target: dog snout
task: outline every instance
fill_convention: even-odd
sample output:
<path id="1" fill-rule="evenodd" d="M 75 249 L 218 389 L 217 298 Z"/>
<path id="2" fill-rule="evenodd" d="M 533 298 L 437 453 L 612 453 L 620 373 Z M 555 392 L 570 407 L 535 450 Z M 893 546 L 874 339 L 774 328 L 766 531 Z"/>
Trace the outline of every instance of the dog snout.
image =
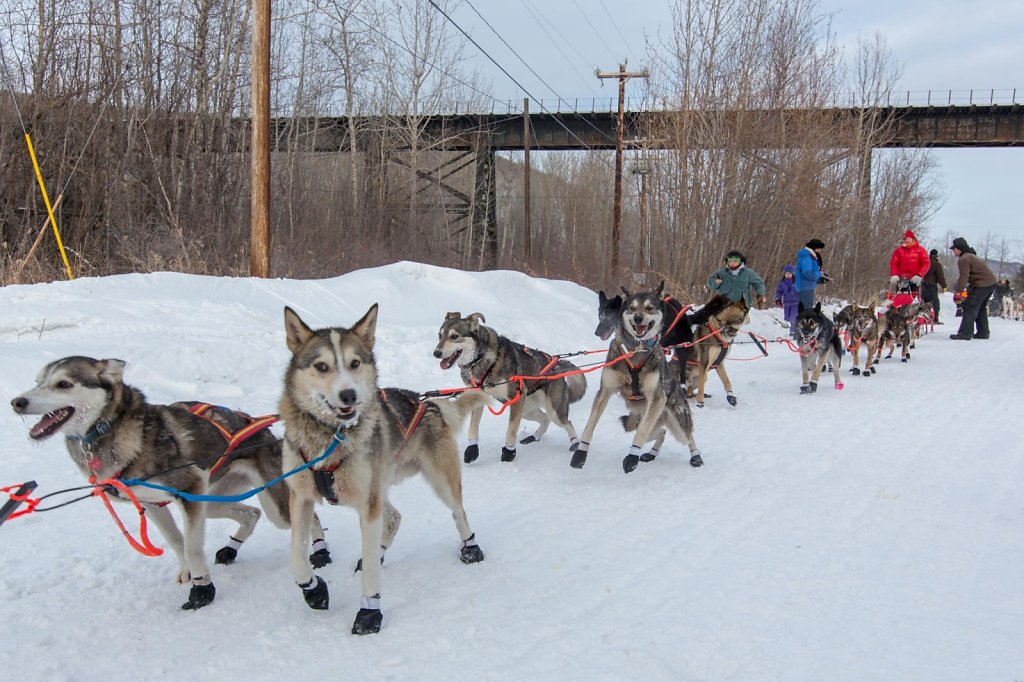
<path id="1" fill-rule="evenodd" d="M 441 359 L 442 357 L 442 352 L 440 348 L 436 348 L 433 352 L 433 356 L 437 359 Z"/>
<path id="2" fill-rule="evenodd" d="M 20 396 L 11 400 L 11 405 L 15 412 L 20 414 L 27 408 L 29 404 L 29 400 L 24 397 Z"/>
<path id="3" fill-rule="evenodd" d="M 634 317 L 634 324 L 641 324 L 644 320 L 644 316 L 641 314 L 635 314 Z"/>
<path id="4" fill-rule="evenodd" d="M 356 403 L 357 397 L 354 389 L 346 389 L 339 391 L 338 396 L 341 405 L 345 407 L 350 407 Z"/>

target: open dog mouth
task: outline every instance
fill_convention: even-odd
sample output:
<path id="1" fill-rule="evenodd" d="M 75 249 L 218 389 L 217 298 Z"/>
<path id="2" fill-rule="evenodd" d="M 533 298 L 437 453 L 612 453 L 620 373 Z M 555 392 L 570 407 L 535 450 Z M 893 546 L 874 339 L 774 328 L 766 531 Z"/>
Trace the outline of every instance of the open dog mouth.
<path id="1" fill-rule="evenodd" d="M 642 338 L 647 334 L 651 327 L 650 323 L 634 323 L 633 325 L 635 333 L 638 338 Z"/>
<path id="2" fill-rule="evenodd" d="M 66 406 L 47 413 L 30 429 L 29 436 L 35 440 L 39 440 L 44 439 L 52 435 L 74 415 L 75 411 L 74 407 Z"/>
<path id="3" fill-rule="evenodd" d="M 451 356 L 443 357 L 440 361 L 440 365 L 441 369 L 446 370 L 455 364 L 458 359 L 462 354 L 462 349 L 457 349 Z"/>

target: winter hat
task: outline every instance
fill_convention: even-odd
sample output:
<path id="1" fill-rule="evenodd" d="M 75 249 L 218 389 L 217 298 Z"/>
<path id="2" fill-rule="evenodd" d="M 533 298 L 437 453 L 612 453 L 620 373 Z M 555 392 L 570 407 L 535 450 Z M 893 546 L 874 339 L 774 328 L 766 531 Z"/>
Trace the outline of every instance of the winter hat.
<path id="1" fill-rule="evenodd" d="M 959 237 L 954 239 L 950 249 L 957 249 L 963 252 L 967 252 L 971 249 L 968 243 L 963 237 Z"/>
<path id="2" fill-rule="evenodd" d="M 794 266 L 790 264 L 786 264 L 783 269 L 784 273 L 795 273 L 795 268 Z"/>
<path id="3" fill-rule="evenodd" d="M 815 238 L 808 241 L 805 245 L 806 247 L 812 249 L 812 250 L 824 248 L 825 247 L 825 243 L 819 239 Z"/>
<path id="4" fill-rule="evenodd" d="M 909 238 L 914 239 L 916 242 L 916 236 L 914 232 L 912 230 L 908 229 L 903 233 L 903 237 L 904 239 Z"/>
<path id="5" fill-rule="evenodd" d="M 732 250 L 725 254 L 724 258 L 725 262 L 732 258 L 739 258 L 741 263 L 744 264 L 746 263 L 746 258 L 740 251 L 736 250 Z"/>
<path id="6" fill-rule="evenodd" d="M 931 249 L 929 253 L 930 256 L 937 256 L 938 254 L 938 250 L 936 249 Z"/>

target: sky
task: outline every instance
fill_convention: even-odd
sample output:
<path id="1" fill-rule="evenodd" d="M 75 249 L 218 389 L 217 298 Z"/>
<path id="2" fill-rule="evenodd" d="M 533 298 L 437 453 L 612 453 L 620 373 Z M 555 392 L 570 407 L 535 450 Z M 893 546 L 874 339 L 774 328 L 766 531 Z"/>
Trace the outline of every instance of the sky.
<path id="1" fill-rule="evenodd" d="M 289 532 L 261 520 L 231 566 L 212 565 L 212 556 L 235 529 L 225 518 L 208 521 L 204 546 L 217 592 L 214 603 L 198 611 L 180 611 L 189 589 L 174 582 L 178 566 L 163 537 L 150 523 L 150 538 L 166 555 L 148 558 L 133 551 L 95 497 L 0 525 L 0 657 L 14 680 L 90 681 L 128 678 L 201 682 L 341 679 L 431 682 L 680 682 L 1022 681 L 1024 458 L 1016 416 L 1024 410 L 1021 391 L 1000 391 L 999 404 L 972 398 L 984 386 L 1019 386 L 1024 380 L 1024 322 L 994 319 L 990 341 L 948 340 L 955 323 L 950 294 L 941 302 L 945 324 L 918 341 L 908 363 L 884 358 L 871 378 L 849 374 L 850 356 L 841 365 L 842 391 L 825 375 L 815 395 L 801 395 L 798 355 L 773 343 L 764 359 L 751 343 L 737 345 L 725 363 L 739 404 L 727 405 L 718 377 L 710 377 L 707 405 L 692 416 L 704 467 L 690 468 L 686 445 L 669 438 L 656 459 L 625 475 L 621 463 L 632 438 L 618 423 L 625 402 L 614 396 L 596 428 L 585 468 L 571 469 L 567 434 L 553 425 L 538 443 L 519 446 L 514 463 L 499 461 L 508 417 L 482 415 L 478 460 L 461 468 L 465 509 L 486 560 L 468 567 L 458 561 L 459 538 L 449 512 L 418 476 L 392 487 L 388 498 L 402 514 L 401 527 L 383 564 L 383 630 L 365 638 L 349 634 L 360 596 L 358 517 L 349 509 L 318 506 L 335 562 L 317 572 L 330 585 L 330 609 L 314 612 L 304 604 L 289 568 Z M 381 384 L 422 391 L 461 386 L 456 367 L 444 371 L 431 353 L 447 311 L 480 312 L 498 333 L 553 354 L 593 349 L 597 354 L 570 358 L 579 366 L 599 362 L 607 345 L 593 336 L 598 296 L 581 286 L 507 271 L 472 273 L 404 262 L 324 280 L 217 278 L 168 273 L 132 274 L 0 289 L 0 487 L 35 479 L 39 496 L 86 483 L 58 435 L 32 443 L 27 432 L 40 417 L 18 417 L 7 402 L 32 387 L 43 364 L 73 354 L 123 359 L 125 380 L 157 403 L 198 399 L 263 415 L 275 413 L 288 360 L 282 307 L 289 304 L 312 327 L 350 326 L 375 302 L 380 304 L 375 353 Z M 773 341 L 786 330 L 779 309 L 753 311 L 748 329 Z M 600 380 L 588 374 L 588 393 L 569 410 L 577 430 L 584 428 Z M 139 519 L 128 504 L 114 505 L 130 533 L 137 536 Z M 88 494 L 49 497 L 43 507 Z M 536 428 L 524 420 L 520 438 Z"/>
<path id="2" fill-rule="evenodd" d="M 545 99 L 608 98 L 616 96 L 614 81 L 598 82 L 594 70 L 614 71 L 625 58 L 631 70 L 643 69 L 645 39 L 671 35 L 671 13 L 665 0 L 635 0 L 627 4 L 606 0 L 517 0 L 510 2 L 472 0 L 472 6 L 462 4 L 452 16 L 524 88 L 520 88 L 470 45 L 468 49 L 486 75 L 492 76 L 492 90 L 499 99 L 521 100 L 526 94 Z M 817 5 L 821 13 L 831 15 L 834 36 L 847 54 L 854 52 L 859 38 L 881 33 L 904 72 L 896 90 L 911 93 L 912 101 L 927 101 L 929 91 L 966 99 L 971 92 L 997 91 L 997 101 L 1011 101 L 1024 102 L 1024 81 L 1019 72 L 1024 59 L 1024 2 L 941 0 L 865 0 L 858 2 L 823 0 Z M 1018 258 L 1024 261 L 1024 207 L 1019 186 L 1024 173 L 1024 149 L 1005 149 L 958 149 L 934 151 L 943 202 L 923 227 L 936 245 L 949 230 L 977 243 L 988 231 L 1018 244 Z M 517 58 L 473 11 L 473 6 L 515 50 Z"/>

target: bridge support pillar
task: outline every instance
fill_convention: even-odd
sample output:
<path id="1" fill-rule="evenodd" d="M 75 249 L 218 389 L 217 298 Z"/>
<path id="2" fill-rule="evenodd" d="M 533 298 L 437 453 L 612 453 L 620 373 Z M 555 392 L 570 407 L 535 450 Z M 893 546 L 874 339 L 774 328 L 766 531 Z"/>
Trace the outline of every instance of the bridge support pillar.
<path id="1" fill-rule="evenodd" d="M 471 222 L 473 234 L 472 244 L 480 245 L 480 253 L 477 262 L 480 269 L 493 269 L 497 267 L 496 179 L 494 148 L 490 146 L 487 134 L 476 137 L 474 144 L 474 152 L 476 157 L 474 190 L 471 211 Z"/>

